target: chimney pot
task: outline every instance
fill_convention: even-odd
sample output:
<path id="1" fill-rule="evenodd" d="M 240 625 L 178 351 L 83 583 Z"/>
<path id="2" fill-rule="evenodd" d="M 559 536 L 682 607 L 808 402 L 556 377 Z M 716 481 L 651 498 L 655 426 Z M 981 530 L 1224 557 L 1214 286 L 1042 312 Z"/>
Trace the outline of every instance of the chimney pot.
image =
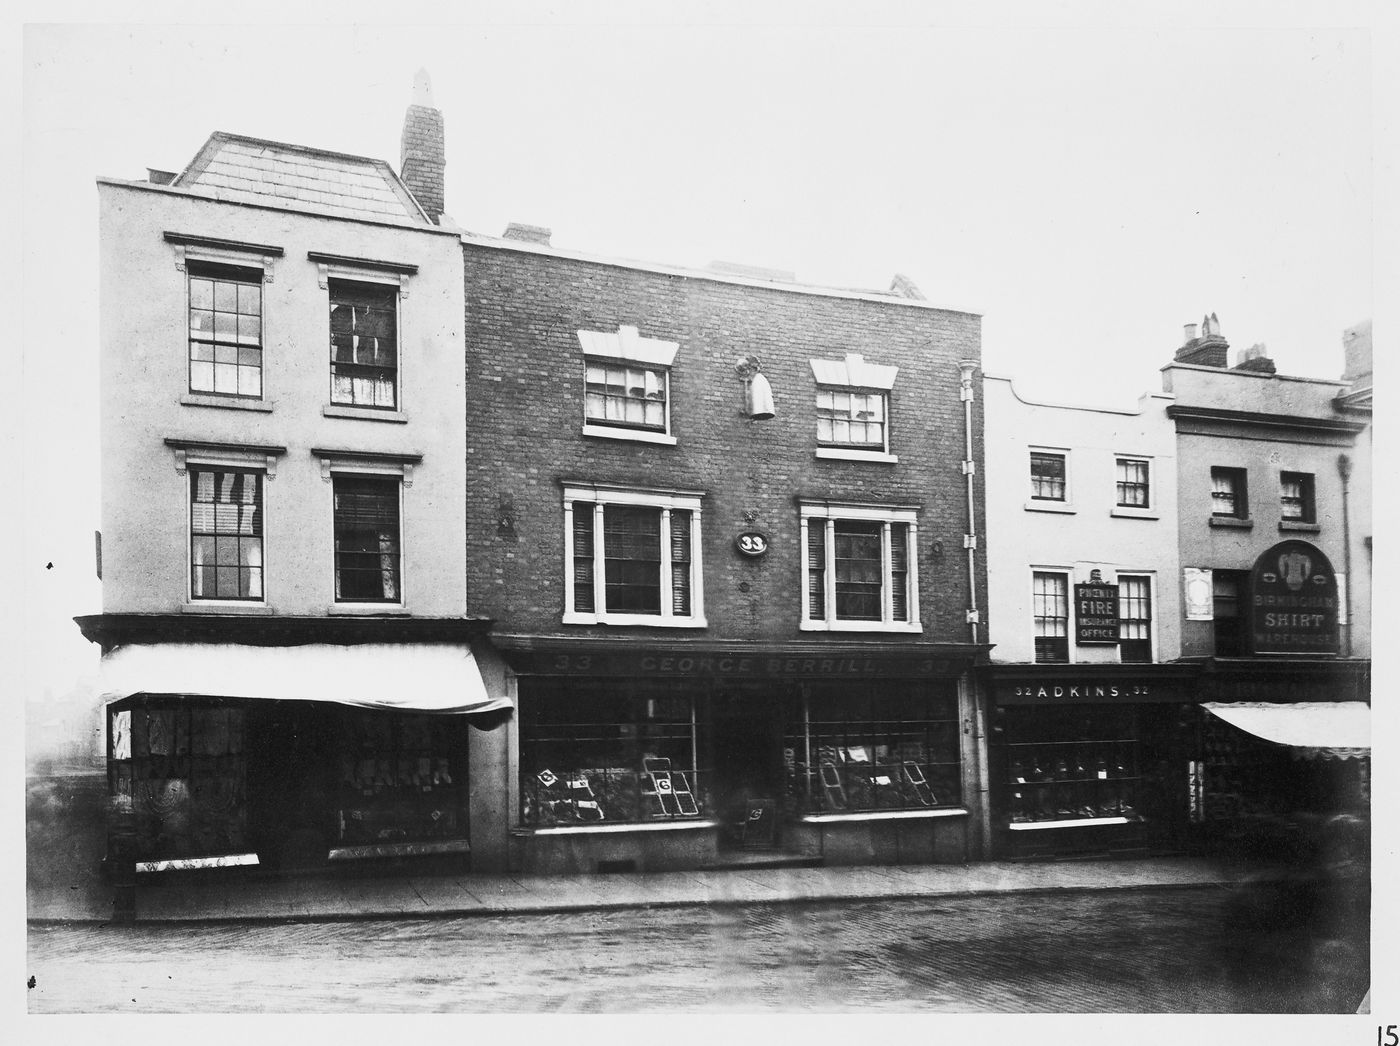
<path id="1" fill-rule="evenodd" d="M 1184 324 L 1185 342 L 1175 353 L 1173 362 L 1224 369 L 1229 366 L 1228 343 L 1221 334 L 1218 318 L 1212 313 L 1204 316 L 1198 331 L 1197 324 Z"/>

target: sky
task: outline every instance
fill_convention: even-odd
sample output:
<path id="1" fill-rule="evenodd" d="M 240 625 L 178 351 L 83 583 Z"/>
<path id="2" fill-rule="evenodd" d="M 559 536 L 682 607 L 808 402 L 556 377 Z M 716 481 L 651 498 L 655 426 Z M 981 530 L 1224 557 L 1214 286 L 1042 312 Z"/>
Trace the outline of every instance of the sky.
<path id="1" fill-rule="evenodd" d="M 24 601 L 17 614 L 25 692 L 60 695 L 97 664 L 70 618 L 101 609 L 92 538 L 100 526 L 97 459 L 97 177 L 143 178 L 147 167 L 179 171 L 215 129 L 399 161 L 399 135 L 417 69 L 427 68 L 447 132 L 446 212 L 464 229 L 498 235 L 511 220 L 550 227 L 559 248 L 691 267 L 719 260 L 792 270 L 802 282 L 884 290 L 896 271 L 910 276 L 932 303 L 983 315 L 983 366 L 1034 399 L 1124 407 L 1160 385 L 1159 369 L 1182 342 L 1182 327 L 1213 311 L 1235 350 L 1263 342 L 1283 373 L 1332 378 L 1342 373 L 1341 332 L 1373 314 L 1373 35 L 1348 5 L 1278 4 L 1264 26 L 1226 6 L 1147 5 L 1133 18 L 1119 5 L 1067 2 L 1014 15 L 945 5 L 535 6 L 468 3 L 452 8 L 455 24 L 253 24 L 27 24 L 19 40 L 22 211 Z"/>

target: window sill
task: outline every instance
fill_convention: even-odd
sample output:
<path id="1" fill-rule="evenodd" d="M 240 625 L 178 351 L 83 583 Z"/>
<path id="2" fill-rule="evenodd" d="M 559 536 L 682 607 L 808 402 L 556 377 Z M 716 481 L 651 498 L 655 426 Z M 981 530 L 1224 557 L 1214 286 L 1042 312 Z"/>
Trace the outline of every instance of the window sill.
<path id="1" fill-rule="evenodd" d="M 184 406 L 203 407 L 269 413 L 273 412 L 273 404 L 268 400 L 218 396 L 209 394 L 187 393 L 179 396 L 179 403 Z"/>
<path id="2" fill-rule="evenodd" d="M 1023 505 L 1026 511 L 1066 514 L 1075 514 L 1077 510 L 1070 503 L 1045 500 L 1030 500 Z"/>
<path id="3" fill-rule="evenodd" d="M 1130 818 L 1123 816 L 1068 819 L 1053 821 L 1029 822 L 1010 822 L 1007 826 L 1010 831 L 1027 831 L 1051 829 L 1116 825 L 1134 823 Z"/>
<path id="4" fill-rule="evenodd" d="M 1321 524 L 1300 521 L 1286 520 L 1281 520 L 1278 526 L 1279 532 L 1293 532 L 1320 533 L 1321 529 Z"/>
<path id="5" fill-rule="evenodd" d="M 677 438 L 666 433 L 644 430 L 636 430 L 584 424 L 581 433 L 585 436 L 616 440 L 674 446 L 677 444 Z"/>
<path id="6" fill-rule="evenodd" d="M 332 404 L 327 404 L 322 406 L 322 414 L 327 417 L 352 419 L 404 424 L 409 421 L 407 414 L 401 411 Z"/>
<path id="7" fill-rule="evenodd" d="M 689 618 L 665 617 L 649 615 L 602 615 L 570 612 L 563 615 L 562 623 L 568 625 L 597 625 L 662 628 L 707 628 L 707 621 L 703 618 Z"/>
<path id="8" fill-rule="evenodd" d="M 411 611 L 402 605 L 394 604 L 366 604 L 344 603 L 342 604 L 333 604 L 327 607 L 327 615 L 332 616 L 353 616 L 366 617 L 389 616 L 411 616 Z"/>
<path id="9" fill-rule="evenodd" d="M 181 614 L 192 614 L 255 616 L 270 616 L 274 614 L 274 609 L 265 603 L 251 602 L 192 601 L 181 605 Z"/>
<path id="10" fill-rule="evenodd" d="M 898 456 L 882 451 L 818 447 L 815 451 L 815 457 L 819 459 L 856 461 L 893 464 L 898 462 Z"/>
<path id="11" fill-rule="evenodd" d="M 358 845 L 331 848 L 326 856 L 328 861 L 367 859 L 387 857 L 418 856 L 452 853 L 470 853 L 469 842 L 465 838 L 424 842 L 408 842 Z"/>
<path id="12" fill-rule="evenodd" d="M 1213 528 L 1239 529 L 1248 530 L 1253 528 L 1254 524 L 1252 519 L 1235 517 L 1213 516 L 1208 519 L 1208 525 Z"/>
<path id="13" fill-rule="evenodd" d="M 161 859 L 137 862 L 135 870 L 139 873 L 151 873 L 167 871 L 179 871 L 242 866 L 259 866 L 259 859 L 257 853 L 247 853 L 200 857 Z"/>
<path id="14" fill-rule="evenodd" d="M 843 632 L 873 632 L 911 634 L 921 634 L 923 630 L 921 622 L 855 622 L 839 621 L 835 622 L 804 620 L 799 623 L 799 630 L 804 631 Z"/>
<path id="15" fill-rule="evenodd" d="M 518 837 L 525 837 L 543 835 L 564 835 L 609 834 L 682 830 L 712 829 L 718 827 L 718 821 L 702 818 L 651 823 L 640 822 L 560 826 L 537 828 L 522 827 L 511 829 L 511 835 Z"/>
<path id="16" fill-rule="evenodd" d="M 1148 509 L 1135 509 L 1123 507 L 1114 507 L 1110 513 L 1111 517 L 1151 520 L 1155 521 L 1160 519 L 1160 515 L 1156 510 Z"/>
<path id="17" fill-rule="evenodd" d="M 800 819 L 801 823 L 845 823 L 886 820 L 923 819 L 957 817 L 969 817 L 969 812 L 964 806 L 913 810 L 880 811 L 803 815 Z"/>

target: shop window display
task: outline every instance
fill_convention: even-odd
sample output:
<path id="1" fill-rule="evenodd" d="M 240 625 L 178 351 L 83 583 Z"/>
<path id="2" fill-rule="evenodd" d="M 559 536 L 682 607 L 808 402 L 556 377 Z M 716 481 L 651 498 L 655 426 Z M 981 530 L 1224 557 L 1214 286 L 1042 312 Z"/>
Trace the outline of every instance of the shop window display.
<path id="1" fill-rule="evenodd" d="M 694 702 L 689 695 L 648 696 L 629 692 L 625 682 L 573 681 L 565 684 L 539 680 L 520 696 L 521 823 L 528 827 L 650 822 L 703 817 L 708 804 L 703 792 L 709 776 L 696 765 Z"/>
<path id="2" fill-rule="evenodd" d="M 1113 818 L 1138 819 L 1138 742 L 1121 738 L 1075 742 L 1011 744 L 1009 756 L 1010 819 L 1012 823 L 1071 821 L 1078 819 Z"/>
<path id="3" fill-rule="evenodd" d="M 337 836 L 342 845 L 429 841 L 465 837 L 467 833 L 465 810 L 465 728 L 459 718 L 369 711 L 347 712 L 341 721 L 341 757 Z"/>
<path id="4" fill-rule="evenodd" d="M 873 812 L 883 810 L 918 810 L 962 804 L 957 699 L 952 691 L 930 694 L 925 687 L 888 684 L 877 694 L 852 694 L 849 687 L 814 685 L 790 699 L 784 732 L 785 806 L 788 814 Z"/>
<path id="5" fill-rule="evenodd" d="M 1073 826 L 1076 822 L 1107 819 L 1136 823 L 1144 819 L 1149 793 L 1155 797 L 1158 784 L 1144 775 L 1143 745 L 1138 711 L 1130 709 L 1080 711 L 1039 707 L 1008 709 L 1004 718 L 1006 742 L 1004 772 L 1007 818 L 1013 828 Z"/>
<path id="6" fill-rule="evenodd" d="M 109 709 L 109 789 L 113 796 L 130 798 L 138 856 L 143 860 L 174 859 L 232 854 L 248 850 L 245 804 L 246 765 L 245 756 L 246 727 L 244 710 L 187 702 L 179 704 L 135 703 Z"/>

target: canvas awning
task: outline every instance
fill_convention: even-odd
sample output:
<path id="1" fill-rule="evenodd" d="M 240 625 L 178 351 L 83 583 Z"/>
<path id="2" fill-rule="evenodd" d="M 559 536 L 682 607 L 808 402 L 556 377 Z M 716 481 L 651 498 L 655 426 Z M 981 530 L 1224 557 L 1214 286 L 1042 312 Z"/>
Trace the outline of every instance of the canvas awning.
<path id="1" fill-rule="evenodd" d="M 1349 702 L 1248 703 L 1204 703 L 1202 707 L 1232 725 L 1264 740 L 1293 748 L 1304 758 L 1319 757 L 1345 759 L 1369 756 L 1370 749 L 1370 708 L 1363 702 Z"/>
<path id="2" fill-rule="evenodd" d="M 138 693 L 330 702 L 366 708 L 437 713 L 473 713 L 503 710 L 514 706 L 507 694 L 490 695 L 468 644 L 384 644 L 271 646 L 195 643 L 123 645 L 102 658 L 100 685 L 104 700 L 109 703 Z"/>

